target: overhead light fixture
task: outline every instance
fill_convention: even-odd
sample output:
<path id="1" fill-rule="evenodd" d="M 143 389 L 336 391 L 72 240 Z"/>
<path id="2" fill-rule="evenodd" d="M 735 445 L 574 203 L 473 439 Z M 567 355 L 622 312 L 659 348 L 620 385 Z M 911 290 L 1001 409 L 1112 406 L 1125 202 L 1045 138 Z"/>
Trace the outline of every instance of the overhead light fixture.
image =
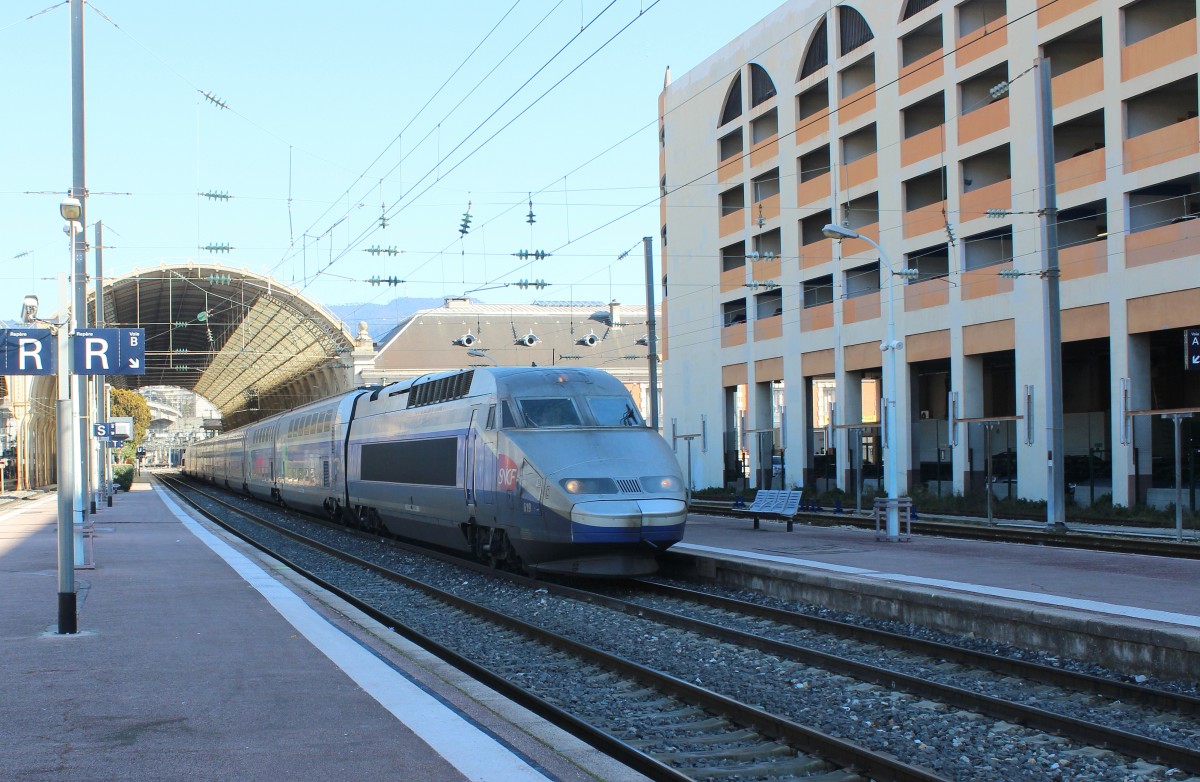
<path id="1" fill-rule="evenodd" d="M 34 323 L 36 321 L 39 303 L 39 298 L 35 295 L 28 295 L 24 297 L 21 313 L 22 322 L 26 324 Z"/>
<path id="2" fill-rule="evenodd" d="M 82 213 L 81 203 L 78 198 L 70 197 L 66 197 L 60 203 L 60 213 L 64 220 L 68 222 L 78 220 Z"/>

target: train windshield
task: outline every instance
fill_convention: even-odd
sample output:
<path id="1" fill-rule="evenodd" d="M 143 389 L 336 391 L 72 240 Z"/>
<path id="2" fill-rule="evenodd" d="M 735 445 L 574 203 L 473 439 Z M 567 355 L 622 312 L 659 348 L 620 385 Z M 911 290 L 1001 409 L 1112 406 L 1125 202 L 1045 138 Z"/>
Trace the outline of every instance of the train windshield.
<path id="1" fill-rule="evenodd" d="M 616 397 L 589 397 L 587 401 L 597 425 L 606 427 L 625 426 L 643 426 L 644 423 L 633 404 L 628 398 Z"/>
<path id="2" fill-rule="evenodd" d="M 528 426 L 535 427 L 548 427 L 581 426 L 582 422 L 573 400 L 569 398 L 557 397 L 559 398 L 526 398 L 518 400 L 518 404 Z"/>

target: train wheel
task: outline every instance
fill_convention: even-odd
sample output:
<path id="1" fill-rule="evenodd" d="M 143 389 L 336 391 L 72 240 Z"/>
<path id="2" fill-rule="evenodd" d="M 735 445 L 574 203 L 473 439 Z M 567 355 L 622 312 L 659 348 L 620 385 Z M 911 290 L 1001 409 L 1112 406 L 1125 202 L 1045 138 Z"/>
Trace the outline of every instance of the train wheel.
<path id="1" fill-rule="evenodd" d="M 380 515 L 375 509 L 364 506 L 360 506 L 354 516 L 354 521 L 352 525 L 365 532 L 372 534 L 383 534 L 385 531 Z"/>
<path id="2" fill-rule="evenodd" d="M 519 573 L 523 571 L 523 564 L 520 557 L 509 541 L 505 532 L 499 529 L 492 529 L 489 537 L 489 541 L 486 551 L 486 563 L 494 569 L 507 570 Z"/>
<path id="3" fill-rule="evenodd" d="M 507 540 L 504 531 L 492 528 L 488 530 L 487 542 L 484 548 L 484 560 L 488 566 L 494 569 L 500 569 L 502 566 L 507 545 Z"/>
<path id="4" fill-rule="evenodd" d="M 485 562 L 484 542 L 484 538 L 486 534 L 486 529 L 472 522 L 465 527 L 464 531 L 472 556 L 476 561 Z"/>

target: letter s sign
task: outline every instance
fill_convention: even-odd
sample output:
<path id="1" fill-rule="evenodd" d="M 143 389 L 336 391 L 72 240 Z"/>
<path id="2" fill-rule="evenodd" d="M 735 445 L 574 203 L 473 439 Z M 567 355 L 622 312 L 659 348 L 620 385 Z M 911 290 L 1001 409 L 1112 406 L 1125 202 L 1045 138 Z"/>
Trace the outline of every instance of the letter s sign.
<path id="1" fill-rule="evenodd" d="M 501 454 L 498 459 L 498 469 L 497 482 L 499 490 L 504 491 L 511 491 L 516 487 L 518 469 L 516 464 L 511 458 L 506 455 Z"/>

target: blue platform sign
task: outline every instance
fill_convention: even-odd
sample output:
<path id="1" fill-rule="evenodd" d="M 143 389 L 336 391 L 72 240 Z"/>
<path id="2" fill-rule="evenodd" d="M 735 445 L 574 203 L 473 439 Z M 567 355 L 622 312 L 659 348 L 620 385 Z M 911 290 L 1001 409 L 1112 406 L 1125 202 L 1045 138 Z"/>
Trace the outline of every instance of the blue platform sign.
<path id="1" fill-rule="evenodd" d="M 0 329 L 3 341 L 3 373 L 7 375 L 51 375 L 57 371 L 55 336 L 50 329 L 36 328 L 32 329 Z"/>
<path id="2" fill-rule="evenodd" d="M 84 375 L 145 375 L 145 329 L 100 328 L 99 329 L 77 330 L 72 337 L 73 373 Z"/>

